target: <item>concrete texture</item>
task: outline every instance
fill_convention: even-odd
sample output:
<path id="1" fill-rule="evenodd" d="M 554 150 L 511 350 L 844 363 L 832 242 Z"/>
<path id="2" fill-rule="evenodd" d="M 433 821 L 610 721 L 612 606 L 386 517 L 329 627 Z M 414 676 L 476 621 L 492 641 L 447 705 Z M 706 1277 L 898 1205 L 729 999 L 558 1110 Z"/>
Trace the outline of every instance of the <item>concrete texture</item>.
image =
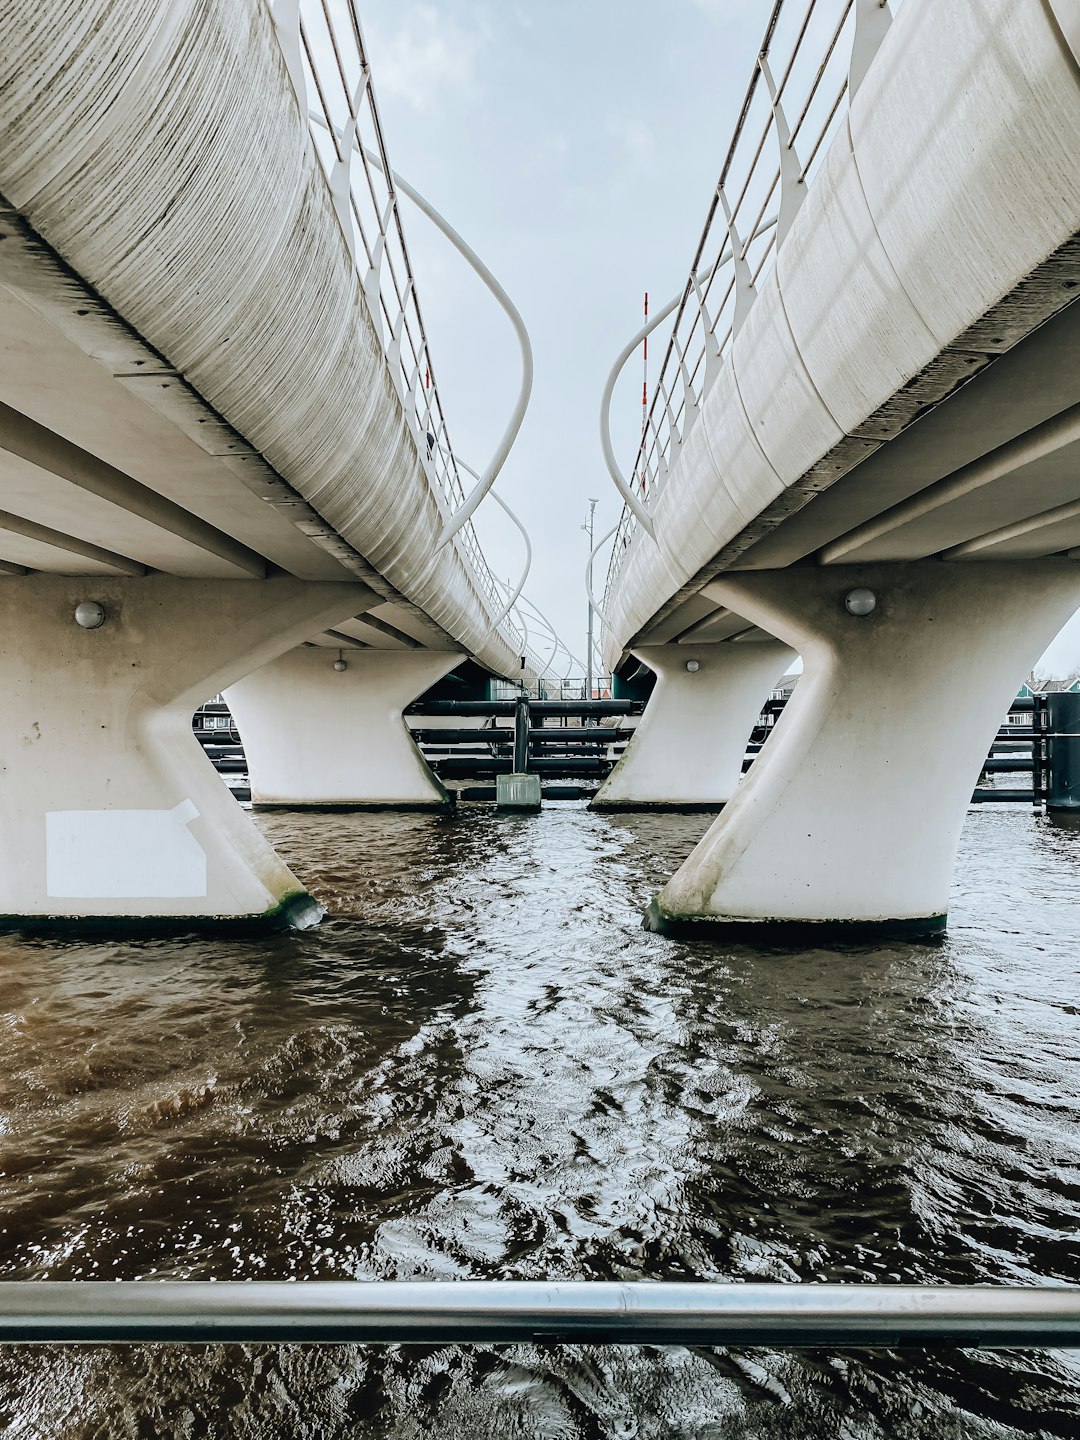
<path id="1" fill-rule="evenodd" d="M 346 649 L 340 652 L 347 668 L 340 672 L 333 668 L 339 652 L 320 646 L 295 649 L 252 672 L 228 689 L 225 696 L 238 726 L 248 763 L 254 805 L 303 806 L 437 807 L 449 803 L 449 797 L 416 746 L 403 720 L 403 709 L 462 661 L 463 654 L 423 651 L 396 652 Z"/>
<path id="2" fill-rule="evenodd" d="M 715 644 L 646 646 L 635 649 L 634 655 L 657 674 L 657 683 L 625 752 L 592 800 L 592 808 L 720 808 L 731 799 L 742 778 L 742 765 L 750 732 L 772 687 L 794 659 L 796 653 L 783 643 L 763 641 Z M 692 674 L 685 669 L 687 660 L 695 660 L 700 668 Z"/>
<path id="3" fill-rule="evenodd" d="M 56 254 L 152 349 L 166 375 L 120 381 L 115 320 L 110 345 L 101 346 L 102 325 L 64 335 L 113 376 L 117 412 L 71 402 L 52 367 L 46 389 L 23 396 L 29 415 L 92 450 L 99 430 L 112 462 L 128 474 L 161 469 L 145 437 L 119 424 L 142 385 L 147 399 L 185 389 L 206 403 L 311 507 L 297 521 L 331 545 L 337 535 L 388 586 L 498 673 L 517 673 L 516 648 L 490 626 L 500 602 L 479 583 L 458 541 L 436 551 L 446 502 L 435 494 L 391 376 L 274 30 L 264 0 L 89 0 L 75 7 L 52 0 L 11 0 L 0 14 L 0 192 Z M 62 306 L 96 320 L 63 271 L 50 284 L 19 286 L 18 295 L 45 336 L 55 340 L 54 311 Z M 70 522 L 63 501 L 40 522 L 74 534 L 82 501 L 72 485 Z M 256 511 L 251 498 L 230 493 L 223 505 L 231 515 Z M 125 540 L 132 552 L 146 547 L 148 537 L 136 526 Z M 203 514 L 229 523 L 212 504 Z M 124 535 L 126 522 L 118 511 L 114 528 Z"/>
<path id="4" fill-rule="evenodd" d="M 496 776 L 496 808 L 503 810 L 526 812 L 538 812 L 542 806 L 541 781 L 539 775 L 526 773 L 512 773 Z"/>
<path id="5" fill-rule="evenodd" d="M 253 664 L 262 664 L 311 633 L 371 603 L 364 586 L 303 582 L 285 576 L 264 582 L 178 580 L 171 577 L 84 579 L 36 574 L 0 584 L 0 649 L 5 697 L 0 745 L 0 916 L 7 925 L 97 921 L 138 926 L 184 923 L 249 926 L 318 918 L 318 908 L 237 805 L 191 733 L 193 709 Z M 77 604 L 95 600 L 105 608 L 104 624 L 84 630 L 73 619 Z"/>
<path id="6" fill-rule="evenodd" d="M 1051 7 L 1037 0 L 905 0 L 842 123 L 712 388 L 682 443 L 673 447 L 667 480 L 654 508 L 655 541 L 638 529 L 605 602 L 604 663 L 612 666 L 714 573 L 730 571 L 743 553 L 842 476 L 892 439 L 927 408 L 940 403 L 994 360 L 1071 299 L 1076 282 L 1069 244 L 1080 226 L 1080 94 L 1076 62 Z M 1017 514 L 1024 514 L 1024 486 L 1013 487 Z"/>
<path id="7" fill-rule="evenodd" d="M 763 937 L 796 926 L 883 927 L 933 931 L 943 924 L 958 836 L 984 757 L 1022 677 L 1080 600 L 1080 569 L 1064 558 L 1041 561 L 953 566 L 940 563 L 755 572 L 712 582 L 728 604 L 784 640 L 803 655 L 804 673 L 774 732 L 733 799 L 658 897 L 649 920 L 656 929 L 751 929 Z M 848 615 L 843 596 L 858 586 L 873 589 L 878 605 L 868 617 Z"/>

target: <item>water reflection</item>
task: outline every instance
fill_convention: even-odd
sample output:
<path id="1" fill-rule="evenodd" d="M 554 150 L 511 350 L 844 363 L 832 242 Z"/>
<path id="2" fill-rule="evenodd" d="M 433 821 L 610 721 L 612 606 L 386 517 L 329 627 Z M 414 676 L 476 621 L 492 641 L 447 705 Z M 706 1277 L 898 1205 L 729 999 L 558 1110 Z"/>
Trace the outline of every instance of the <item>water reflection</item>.
<path id="1" fill-rule="evenodd" d="M 975 810 L 965 834 L 952 933 L 945 945 L 767 952 L 663 939 L 639 929 L 641 905 L 699 838 L 706 817 L 596 816 L 567 805 L 530 819 L 465 808 L 457 817 L 272 815 L 259 822 L 335 914 L 321 929 L 260 946 L 191 940 L 107 946 L 5 940 L 0 1155 L 4 1277 L 369 1278 L 504 1276 L 1031 1282 L 1080 1280 L 1076 953 L 1080 839 L 1017 811 Z M 167 1434 L 210 1435 L 835 1436 L 1073 1434 L 1080 1432 L 1080 1369 L 1069 1355 L 833 1355 L 516 1347 L 503 1349 L 310 1347 L 15 1348 L 0 1359 L 0 1387 L 12 1435 Z"/>

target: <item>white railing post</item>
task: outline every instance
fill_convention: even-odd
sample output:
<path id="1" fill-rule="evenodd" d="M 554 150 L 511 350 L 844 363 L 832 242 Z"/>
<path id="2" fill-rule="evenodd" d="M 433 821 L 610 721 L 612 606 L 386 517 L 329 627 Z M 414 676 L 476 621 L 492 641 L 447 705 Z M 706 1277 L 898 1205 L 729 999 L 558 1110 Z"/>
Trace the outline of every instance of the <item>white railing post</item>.
<path id="1" fill-rule="evenodd" d="M 892 17 L 886 0 L 855 0 L 855 30 L 850 59 L 848 81 L 848 95 L 849 103 L 861 84 L 890 26 Z"/>
<path id="2" fill-rule="evenodd" d="M 506 292 L 485 264 L 460 235 L 415 187 L 394 171 L 390 173 L 394 186 L 407 196 L 436 226 L 466 260 L 498 302 L 510 320 L 520 347 L 522 372 L 518 396 L 508 424 L 475 488 L 444 528 L 439 544 L 444 546 L 457 530 L 468 521 L 498 476 L 520 429 L 530 399 L 533 380 L 533 359 L 530 339 L 522 317 Z M 382 168 L 381 158 L 368 150 L 370 162 Z"/>
<path id="3" fill-rule="evenodd" d="M 732 326 L 733 336 L 737 336 L 756 298 L 756 290 L 735 221 L 729 206 L 725 190 L 721 185 L 718 193 L 725 216 L 732 252 L 735 275 L 735 302 Z"/>
<path id="4" fill-rule="evenodd" d="M 773 116 L 773 123 L 778 143 L 780 162 L 780 200 L 775 242 L 778 249 L 806 195 L 806 187 L 782 103 L 765 54 L 759 56 L 759 65 L 769 90 Z"/>
<path id="5" fill-rule="evenodd" d="M 795 221 L 808 190 L 807 176 L 843 105 L 856 92 L 892 20 L 889 0 L 811 0 L 794 8 L 784 0 L 773 0 L 732 137 L 726 150 L 714 196 L 681 299 L 659 313 L 664 318 L 676 311 L 672 332 L 636 454 L 632 484 L 628 484 L 613 455 L 608 420 L 614 382 L 625 360 L 653 327 L 640 331 L 620 355 L 603 391 L 600 439 L 606 467 L 626 506 L 608 570 L 608 588 L 616 583 L 635 522 L 655 540 L 657 498 L 681 447 L 685 443 L 751 309 L 767 263 L 772 262 Z M 712 289 L 717 271 L 731 259 L 734 278 L 718 299 Z M 769 132 L 774 131 L 779 152 L 778 170 L 771 159 Z M 723 234 L 711 268 L 703 261 L 719 234 Z M 775 226 L 775 235 L 750 257 L 751 247 Z M 852 28 L 851 54 L 845 57 L 840 40 Z M 774 194 L 779 194 L 775 214 L 762 218 Z M 759 117 L 761 96 L 767 99 L 768 115 Z M 893 12 L 903 0 L 891 0 Z M 783 22 L 794 11 L 792 26 Z"/>

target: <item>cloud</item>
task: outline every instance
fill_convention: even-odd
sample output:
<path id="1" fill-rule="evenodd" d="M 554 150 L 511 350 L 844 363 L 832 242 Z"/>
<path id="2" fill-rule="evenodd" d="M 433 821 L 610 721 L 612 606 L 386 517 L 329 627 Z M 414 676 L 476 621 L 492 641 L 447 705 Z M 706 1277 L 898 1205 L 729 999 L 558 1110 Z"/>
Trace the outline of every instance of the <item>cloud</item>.
<path id="1" fill-rule="evenodd" d="M 404 7 L 398 12 L 402 18 L 394 31 L 382 31 L 368 24 L 368 38 L 377 95 L 398 96 L 420 114 L 430 115 L 448 100 L 475 100 L 480 92 L 480 60 L 491 39 L 488 29 L 481 18 L 471 27 L 450 18 L 433 4 L 423 3 Z"/>

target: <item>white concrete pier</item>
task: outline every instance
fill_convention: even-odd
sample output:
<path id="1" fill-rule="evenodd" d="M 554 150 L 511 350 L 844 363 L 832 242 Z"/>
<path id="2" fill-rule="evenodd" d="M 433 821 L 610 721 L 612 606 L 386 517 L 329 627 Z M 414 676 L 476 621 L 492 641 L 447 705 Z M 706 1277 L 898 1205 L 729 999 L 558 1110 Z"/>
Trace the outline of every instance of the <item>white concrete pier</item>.
<path id="1" fill-rule="evenodd" d="M 292 650 L 228 688 L 225 697 L 238 726 L 248 764 L 252 801 L 257 806 L 340 808 L 349 807 L 429 809 L 450 804 L 450 797 L 416 746 L 403 719 L 404 708 L 462 661 L 463 654 L 418 650 L 404 652 L 346 649 L 338 652 L 319 645 Z"/>
<path id="2" fill-rule="evenodd" d="M 372 600 L 362 585 L 307 582 L 284 576 L 265 581 L 178 580 L 164 575 L 100 579 L 37 574 L 0 582 L 0 656 L 6 697 L 0 735 L 0 916 L 9 927 L 114 925 L 152 929 L 177 923 L 244 929 L 311 922 L 321 911 L 235 802 L 191 733 L 194 706 L 235 678 Z M 96 628 L 83 628 L 74 617 L 80 604 L 99 604 L 104 618 Z"/>
<path id="3" fill-rule="evenodd" d="M 728 932 L 768 940 L 822 933 L 857 935 L 874 932 L 933 935 L 944 928 L 956 847 L 970 797 L 994 735 L 1025 673 L 1077 605 L 1075 563 L 1054 558 L 1032 562 L 949 565 L 942 563 L 816 568 L 734 575 L 713 583 L 730 605 L 783 638 L 803 656 L 804 672 L 772 735 L 731 802 L 652 904 L 649 927 L 671 933 Z M 846 596 L 869 591 L 875 603 L 868 614 L 849 614 Z"/>
<path id="4" fill-rule="evenodd" d="M 694 646 L 674 644 L 636 647 L 633 656 L 656 673 L 656 685 L 628 747 L 592 801 L 593 808 L 672 808 L 718 810 L 730 800 L 740 782 L 748 738 L 770 690 L 795 658 L 795 652 L 785 644 L 764 636 L 760 639 Z"/>

